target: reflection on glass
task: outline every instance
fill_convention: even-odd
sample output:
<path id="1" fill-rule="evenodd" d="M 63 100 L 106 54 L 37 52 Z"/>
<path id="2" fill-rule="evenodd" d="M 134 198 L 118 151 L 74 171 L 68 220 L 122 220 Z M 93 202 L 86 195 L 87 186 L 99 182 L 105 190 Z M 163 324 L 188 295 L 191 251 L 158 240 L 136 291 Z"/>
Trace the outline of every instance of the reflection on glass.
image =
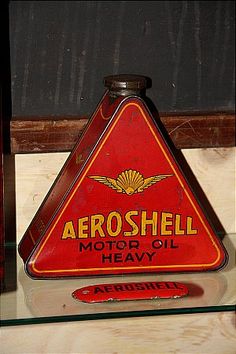
<path id="1" fill-rule="evenodd" d="M 1 315 L 4 325 L 4 320 L 10 320 L 37 319 L 39 324 L 40 319 L 47 317 L 50 323 L 50 317 L 60 317 L 63 321 L 63 316 L 77 316 L 79 321 L 81 315 L 88 315 L 98 317 L 110 313 L 116 313 L 118 317 L 125 313 L 130 313 L 131 317 L 133 311 L 143 313 L 153 311 L 153 314 L 158 314 L 159 310 L 167 314 L 174 309 L 181 313 L 191 312 L 191 309 L 201 308 L 203 307 L 210 311 L 212 307 L 218 306 L 219 308 L 223 306 L 232 305 L 236 304 L 236 281 L 235 252 L 233 244 L 229 237 L 225 237 L 224 243 L 229 255 L 229 261 L 227 266 L 222 270 L 218 272 L 189 273 L 175 274 L 138 275 L 82 278 L 74 279 L 52 280 L 32 280 L 25 273 L 21 260 L 18 258 L 18 282 L 17 291 L 4 294 L 1 297 Z M 185 283 L 189 289 L 189 296 L 177 299 L 146 300 L 113 302 L 87 304 L 74 299 L 72 296 L 73 291 L 83 286 L 106 283 L 150 281 L 171 281 Z M 231 239 L 235 241 L 235 234 Z M 64 317 L 64 321 L 68 320 L 68 317 Z"/>

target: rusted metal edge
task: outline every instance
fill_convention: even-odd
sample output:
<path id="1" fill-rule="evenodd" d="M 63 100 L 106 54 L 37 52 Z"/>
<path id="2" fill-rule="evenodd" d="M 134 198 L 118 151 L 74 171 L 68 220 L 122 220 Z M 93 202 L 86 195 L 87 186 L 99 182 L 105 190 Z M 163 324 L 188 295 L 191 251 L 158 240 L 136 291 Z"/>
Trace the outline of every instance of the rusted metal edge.
<path id="1" fill-rule="evenodd" d="M 10 123 L 10 128 L 11 150 L 13 154 L 19 153 L 50 152 L 66 152 L 71 150 L 84 129 L 88 121 L 88 117 L 13 117 Z M 192 148 L 225 147 L 230 147 L 235 146 L 235 114 L 231 113 L 215 113 L 209 113 L 193 114 L 160 113 L 160 119 L 163 127 L 163 131 L 166 131 L 174 144 L 179 149 Z"/>

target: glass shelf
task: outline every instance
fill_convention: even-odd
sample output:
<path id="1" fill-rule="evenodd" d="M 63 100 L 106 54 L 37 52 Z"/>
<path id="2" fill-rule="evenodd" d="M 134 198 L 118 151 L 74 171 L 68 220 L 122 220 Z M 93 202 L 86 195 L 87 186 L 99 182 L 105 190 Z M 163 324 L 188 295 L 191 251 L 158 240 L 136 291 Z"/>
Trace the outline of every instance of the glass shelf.
<path id="1" fill-rule="evenodd" d="M 235 258 L 236 234 L 225 235 L 223 242 L 229 254 L 229 261 L 227 266 L 223 270 L 216 272 L 188 273 L 170 274 L 151 274 L 116 276 L 81 278 L 57 280 L 33 280 L 26 275 L 22 261 L 17 255 L 17 263 L 16 290 L 6 292 L 1 295 L 1 322 L 3 326 L 30 324 L 88 320 L 110 318 L 181 314 L 201 312 L 226 311 L 232 311 L 235 309 L 236 297 L 236 271 Z M 75 290 L 81 287 L 89 285 L 107 283 L 127 282 L 130 281 L 172 281 L 181 282 L 187 285 L 189 289 L 189 296 L 177 299 L 128 301 L 87 304 L 74 299 L 71 294 Z M 14 278 L 14 271 L 11 276 Z"/>

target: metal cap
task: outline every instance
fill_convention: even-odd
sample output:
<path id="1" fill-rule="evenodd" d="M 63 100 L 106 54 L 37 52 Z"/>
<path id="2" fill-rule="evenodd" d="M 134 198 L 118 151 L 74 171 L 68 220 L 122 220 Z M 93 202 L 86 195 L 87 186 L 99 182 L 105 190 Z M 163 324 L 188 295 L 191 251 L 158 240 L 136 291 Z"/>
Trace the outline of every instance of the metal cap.
<path id="1" fill-rule="evenodd" d="M 104 79 L 104 86 L 108 88 L 110 91 L 117 92 L 117 93 L 122 95 L 126 95 L 129 93 L 138 93 L 142 91 L 151 86 L 151 80 L 148 78 L 144 76 L 138 75 L 124 74 L 120 74 L 122 75 L 116 75 L 106 76 Z"/>

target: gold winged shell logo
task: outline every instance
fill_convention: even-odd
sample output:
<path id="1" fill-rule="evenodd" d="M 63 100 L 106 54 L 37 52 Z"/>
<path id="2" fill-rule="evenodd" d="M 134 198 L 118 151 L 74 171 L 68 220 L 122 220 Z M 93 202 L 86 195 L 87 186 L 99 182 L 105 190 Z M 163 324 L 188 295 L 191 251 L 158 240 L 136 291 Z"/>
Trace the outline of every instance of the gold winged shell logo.
<path id="1" fill-rule="evenodd" d="M 109 187 L 115 190 L 119 193 L 124 193 L 128 195 L 131 195 L 135 193 L 139 193 L 144 191 L 144 189 L 148 188 L 158 182 L 168 177 L 174 176 L 171 174 L 165 174 L 153 176 L 146 178 L 139 172 L 135 170 L 130 169 L 122 172 L 118 175 L 116 179 L 108 177 L 102 176 L 88 176 L 88 177 Z"/>

